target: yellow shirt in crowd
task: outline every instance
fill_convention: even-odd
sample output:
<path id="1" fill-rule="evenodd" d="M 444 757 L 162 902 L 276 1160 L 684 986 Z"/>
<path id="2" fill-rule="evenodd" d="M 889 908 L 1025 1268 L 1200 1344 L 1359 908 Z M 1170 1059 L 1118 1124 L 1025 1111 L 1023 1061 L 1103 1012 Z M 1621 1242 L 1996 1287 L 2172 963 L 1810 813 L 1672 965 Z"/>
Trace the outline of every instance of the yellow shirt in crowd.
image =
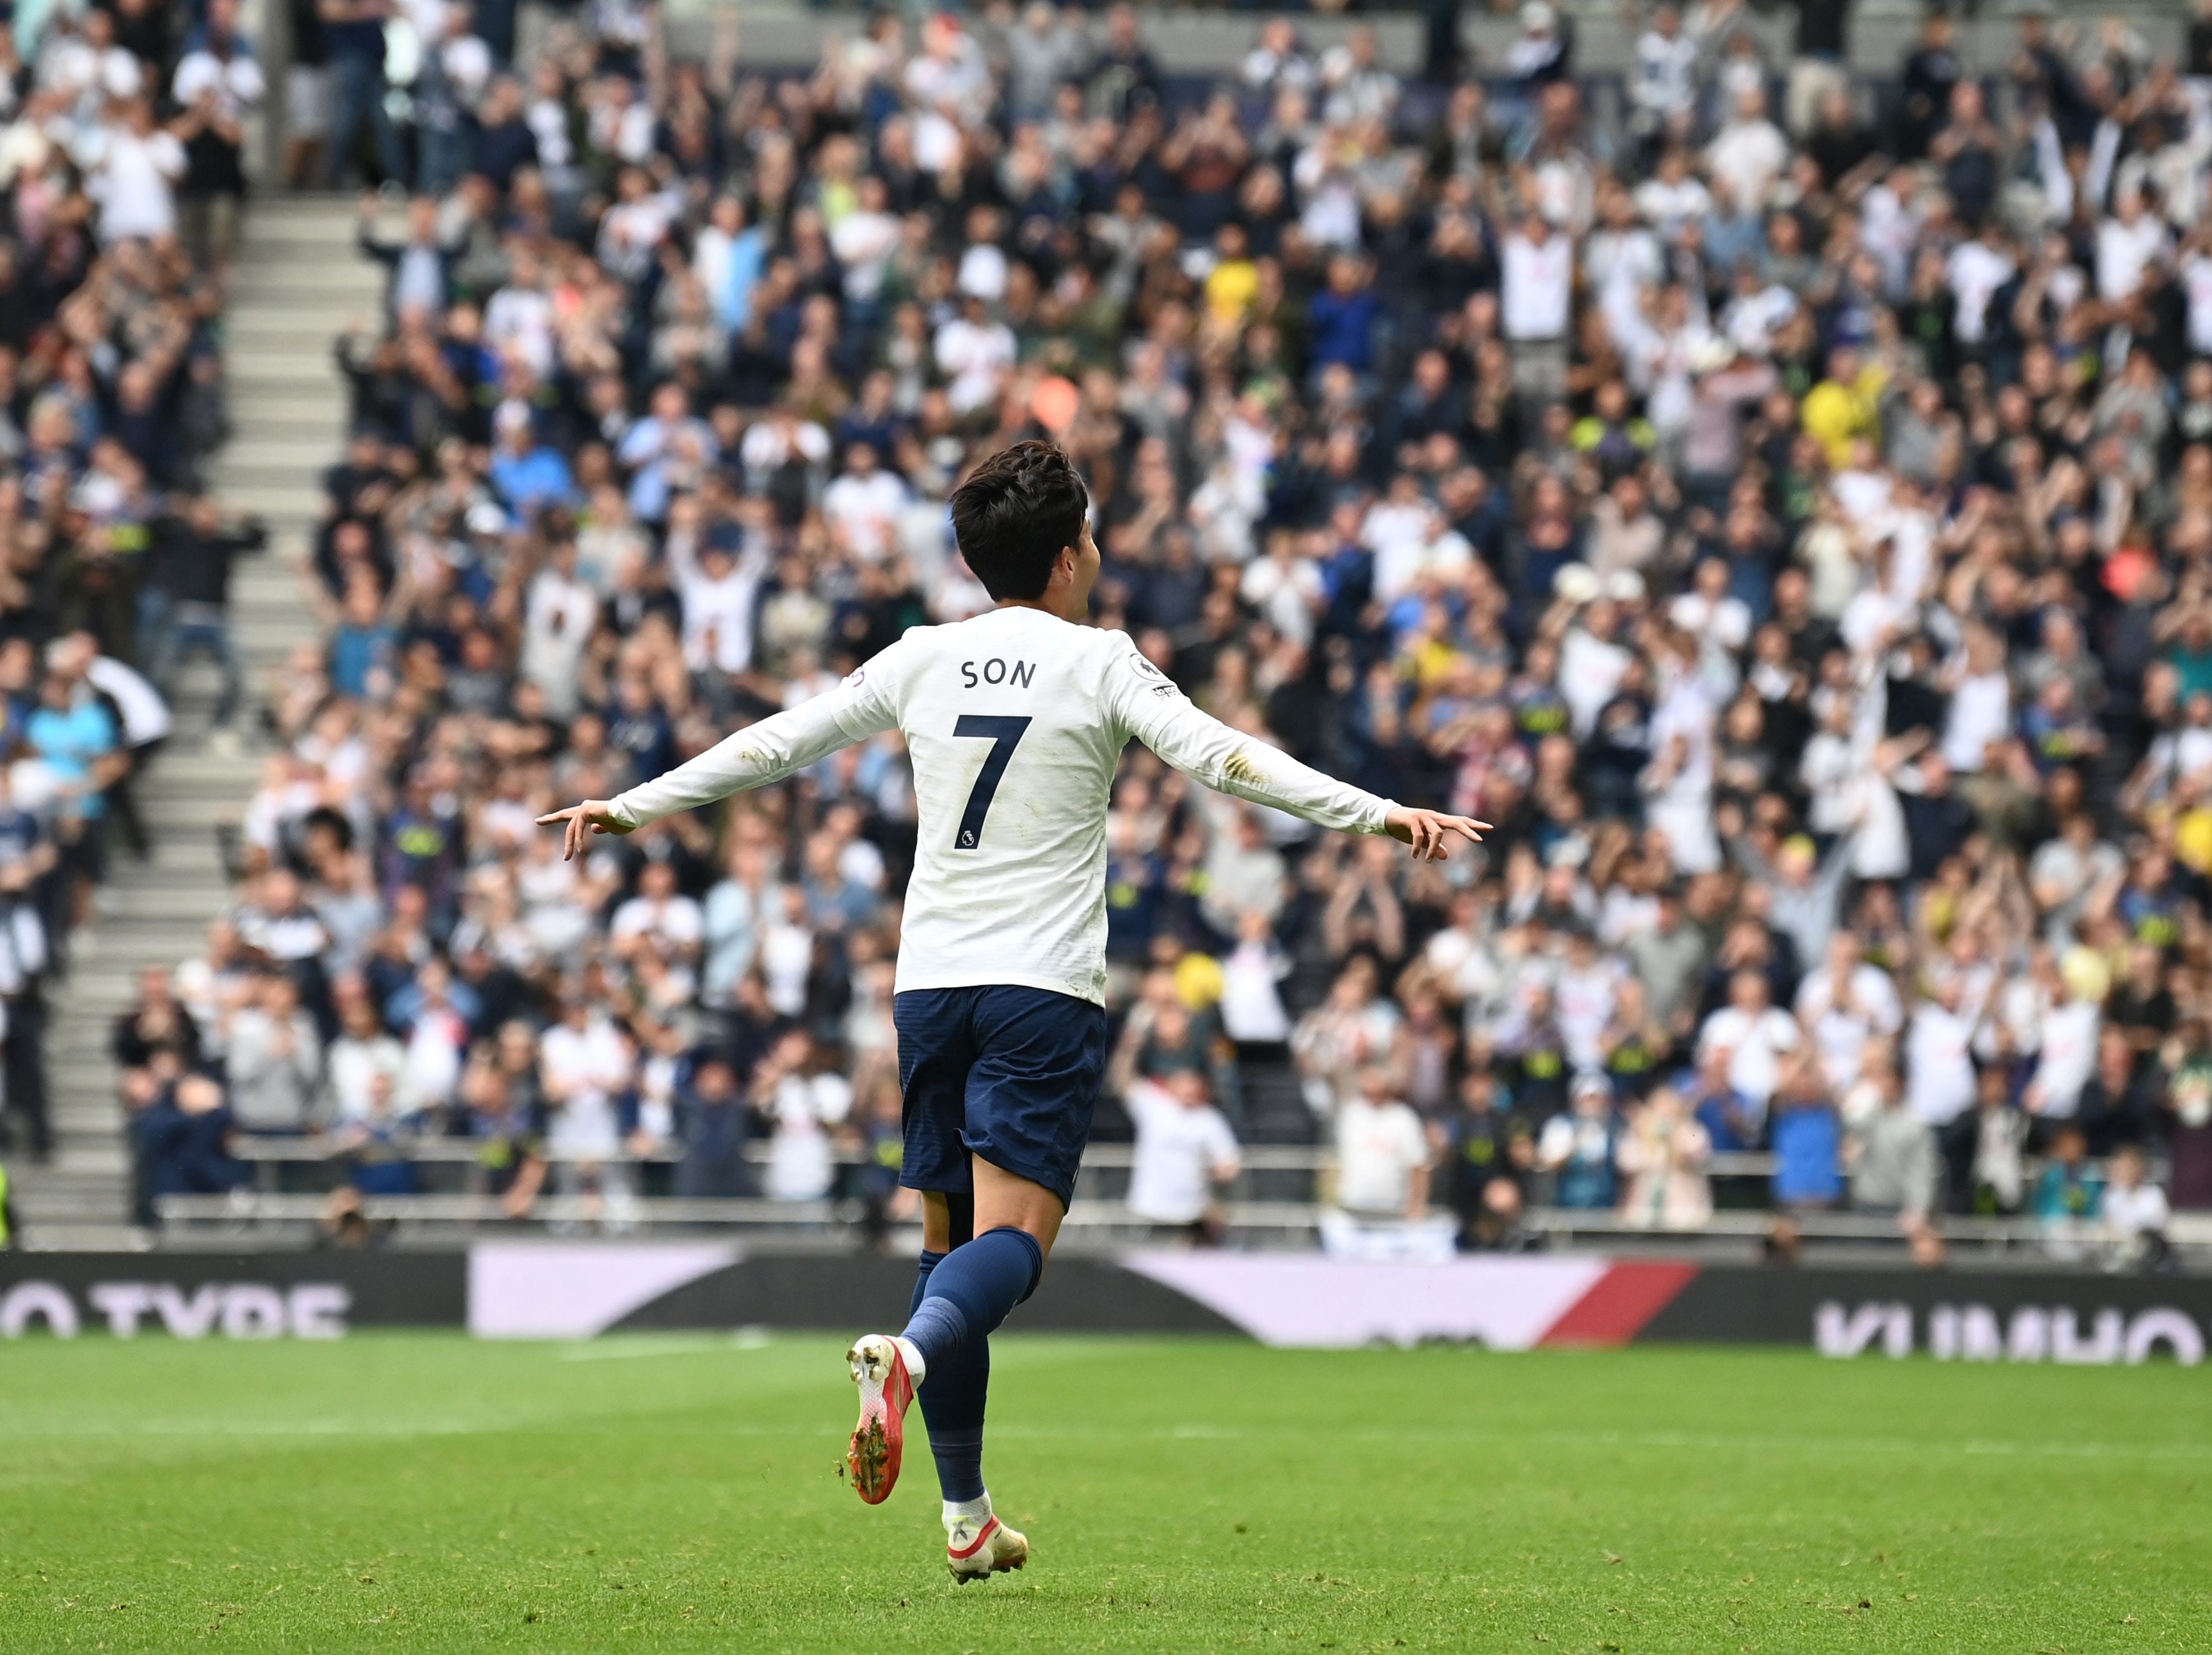
<path id="1" fill-rule="evenodd" d="M 1805 395 L 1800 412 L 1802 429 L 1820 442 L 1832 465 L 1842 467 L 1850 461 L 1853 442 L 1862 438 L 1878 443 L 1880 436 L 1880 397 L 1890 377 L 1887 369 L 1875 363 L 1864 367 L 1849 386 L 1831 379 L 1821 380 Z"/>

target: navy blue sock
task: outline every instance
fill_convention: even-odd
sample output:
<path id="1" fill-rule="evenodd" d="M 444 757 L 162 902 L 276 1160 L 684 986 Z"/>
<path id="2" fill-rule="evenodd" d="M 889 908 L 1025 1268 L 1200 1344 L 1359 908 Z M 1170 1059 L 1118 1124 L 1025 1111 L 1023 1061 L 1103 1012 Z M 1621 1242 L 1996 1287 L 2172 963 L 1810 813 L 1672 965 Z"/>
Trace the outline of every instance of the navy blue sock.
<path id="1" fill-rule="evenodd" d="M 938 1264 L 941 1263 L 948 1254 L 923 1248 L 919 1253 L 917 1281 L 909 1304 L 909 1317 L 918 1309 L 926 1295 L 932 1274 Z"/>
<path id="2" fill-rule="evenodd" d="M 1034 1288 L 1042 1272 L 1042 1252 L 1036 1239 L 1018 1228 L 1000 1227 L 988 1231 L 948 1253 L 933 1269 L 921 1304 L 915 1310 L 903 1334 L 919 1348 L 927 1367 L 933 1373 L 940 1357 L 970 1342 L 984 1340 Z"/>
<path id="3" fill-rule="evenodd" d="M 919 1394 L 945 1500 L 957 1502 L 979 1498 L 985 1493 L 981 1463 L 989 1367 L 988 1336 L 1034 1288 L 1042 1272 L 1042 1251 L 1034 1238 L 1016 1228 L 990 1230 L 934 1263 L 904 1334 L 921 1349 L 927 1372 Z"/>
<path id="4" fill-rule="evenodd" d="M 976 1340 L 945 1354 L 942 1367 L 932 1367 L 916 1396 L 925 1420 L 944 1500 L 959 1502 L 980 1499 L 985 1493 L 981 1461 L 990 1362 L 988 1340 Z"/>

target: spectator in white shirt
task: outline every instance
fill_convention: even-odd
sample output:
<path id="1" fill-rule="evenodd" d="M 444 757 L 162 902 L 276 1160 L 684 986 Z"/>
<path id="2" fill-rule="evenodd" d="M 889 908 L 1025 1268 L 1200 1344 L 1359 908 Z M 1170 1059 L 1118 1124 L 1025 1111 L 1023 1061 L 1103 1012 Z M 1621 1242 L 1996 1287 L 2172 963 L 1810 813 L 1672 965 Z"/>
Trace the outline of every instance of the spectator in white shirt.
<path id="1" fill-rule="evenodd" d="M 1790 146 L 1780 129 L 1766 118 L 1764 93 L 1749 88 L 1737 94 L 1730 118 L 1709 144 L 1705 155 L 1723 207 L 1738 218 L 1756 216 L 1764 208 L 1769 192 L 1790 163 Z"/>
<path id="2" fill-rule="evenodd" d="M 1831 1087 L 1840 1096 L 1856 1083 L 1869 1043 L 1896 1035 L 1903 1026 L 1903 1009 L 1894 982 L 1885 971 L 1862 961 L 1860 940 L 1852 933 L 1838 930 L 1831 935 L 1825 963 L 1802 980 L 1795 1003 L 1796 1013 L 1818 1049 Z"/>
<path id="3" fill-rule="evenodd" d="M 617 1099 L 632 1084 L 636 1062 L 630 1042 L 605 1013 L 580 990 L 574 990 L 564 999 L 560 1021 L 544 1031 L 540 1042 L 540 1080 L 545 1098 L 553 1113 L 547 1140 L 557 1156 L 557 1183 L 565 1193 L 612 1187 L 627 1189 L 627 1177 L 610 1165 L 623 1149 Z"/>
<path id="4" fill-rule="evenodd" d="M 2104 220 L 2098 228 L 2095 251 L 2095 277 L 2100 298 L 2116 305 L 2131 298 L 2142 285 L 2144 271 L 2152 264 L 2171 259 L 2172 237 L 2163 219 L 2147 211 L 2140 190 L 2128 189 L 2118 197 L 2114 215 Z"/>
<path id="5" fill-rule="evenodd" d="M 1730 1054 L 1728 1072 L 1729 1082 L 1762 1117 L 1779 1082 L 1781 1057 L 1798 1046 L 1802 1036 L 1795 1019 L 1771 1004 L 1771 993 L 1765 975 L 1753 969 L 1737 970 L 1730 980 L 1729 1004 L 1708 1016 L 1698 1038 L 1699 1054 L 1724 1050 Z"/>
<path id="6" fill-rule="evenodd" d="M 733 675 L 750 670 L 753 660 L 757 617 L 766 560 L 754 552 L 740 557 L 722 527 L 702 534 L 696 526 L 696 513 L 679 512 L 672 520 L 666 549 L 671 577 L 684 602 L 684 656 L 694 672 L 713 667 Z"/>
<path id="7" fill-rule="evenodd" d="M 100 234 L 106 244 L 134 238 L 159 239 L 174 235 L 177 226 L 173 186 L 185 176 L 187 163 L 184 147 L 172 133 L 155 126 L 149 102 L 141 95 L 112 105 L 109 119 L 94 132 L 77 157 L 88 175 L 87 190 L 100 205 Z"/>
<path id="8" fill-rule="evenodd" d="M 1291 964 L 1273 942 L 1271 916 L 1264 909 L 1248 909 L 1237 918 L 1237 945 L 1223 962 L 1224 984 L 1219 1012 L 1224 1032 L 1238 1045 L 1280 1046 L 1289 1040 L 1293 1028 L 1277 986 L 1291 973 Z"/>
<path id="9" fill-rule="evenodd" d="M 2100 956 L 2081 947 L 2069 952 L 2062 965 L 2054 965 L 2047 951 L 2039 951 L 2039 975 L 2056 976 L 2052 1008 L 2038 1022 L 2037 1067 L 2021 1100 L 2029 1113 L 2043 1122 L 2071 1119 L 2078 1110 L 2081 1092 L 2094 1072 L 2102 1019 L 2102 1004 L 2110 987 L 2110 975 Z"/>
<path id="10" fill-rule="evenodd" d="M 143 70 L 136 55 L 115 41 L 115 15 L 105 9 L 88 6 L 81 9 L 56 5 L 51 12 L 51 33 L 39 52 L 37 80 L 40 88 L 64 95 L 76 124 L 88 126 L 96 121 L 106 102 L 136 99 L 143 88 Z M 15 21 L 20 27 L 23 19 L 19 12 Z"/>
<path id="11" fill-rule="evenodd" d="M 956 413 L 971 413 L 997 396 L 1000 375 L 1015 364 L 1018 345 L 1011 328 L 992 318 L 985 301 L 971 294 L 966 297 L 963 311 L 938 329 L 933 346 L 938 368 L 951 380 L 950 397 Z"/>
<path id="12" fill-rule="evenodd" d="M 880 295 L 884 277 L 899 245 L 902 228 L 898 218 L 889 210 L 888 190 L 882 179 L 872 174 L 861 179 L 856 186 L 857 205 L 837 219 L 829 232 L 830 243 L 844 271 L 844 290 L 848 300 L 858 305 L 873 305 Z"/>
<path id="13" fill-rule="evenodd" d="M 1224 1116 L 1212 1104 L 1206 1079 L 1195 1071 L 1183 1068 L 1157 1080 L 1141 1080 L 1129 1086 L 1124 1099 L 1136 1129 L 1134 1159 L 1127 1201 L 1132 1213 L 1155 1224 L 1183 1232 L 1197 1244 L 1218 1245 L 1226 1228 L 1216 1192 L 1235 1178 L 1241 1166 L 1237 1141 Z"/>
<path id="14" fill-rule="evenodd" d="M 1908 1100 L 1916 1117 L 1938 1129 L 1948 1125 L 1975 1103 L 1978 1082 L 1972 1059 L 1972 1037 L 1978 1019 L 1965 1008 L 1962 979 L 1951 975 L 1933 984 L 1931 995 L 1919 1001 L 1906 1028 L 1905 1058 Z"/>
<path id="15" fill-rule="evenodd" d="M 704 920 L 698 903 L 678 890 L 675 865 L 665 859 L 647 861 L 639 873 L 638 893 L 616 909 L 610 932 L 617 954 L 626 954 L 641 947 L 650 947 L 671 964 L 690 964 L 699 958 L 704 936 Z"/>
<path id="16" fill-rule="evenodd" d="M 544 691 L 548 713 L 562 719 L 572 715 L 579 706 L 580 665 L 598 619 L 599 599 L 591 587 L 576 575 L 577 551 L 574 540 L 563 538 L 554 543 L 550 557 L 532 578 L 526 593 L 520 676 Z"/>
<path id="17" fill-rule="evenodd" d="M 787 1201 L 814 1201 L 828 1194 L 835 1176 L 827 1129 L 842 1123 L 851 1114 L 853 1093 L 848 1080 L 817 1061 L 811 1039 L 801 1030 L 785 1034 L 762 1064 L 753 1080 L 755 1108 L 771 1120 L 773 1133 L 764 1189 L 769 1198 Z"/>
<path id="18" fill-rule="evenodd" d="M 1517 343 L 1559 341 L 1567 331 L 1571 312 L 1574 249 L 1571 240 L 1532 210 L 1504 239 L 1501 250 L 1501 329 L 1507 340 Z"/>
<path id="19" fill-rule="evenodd" d="M 912 497 L 902 478 L 883 467 L 873 444 L 854 441 L 847 450 L 845 472 L 823 492 L 822 514 L 835 536 L 856 556 L 871 563 L 882 561 L 892 549 L 898 520 Z"/>
<path id="20" fill-rule="evenodd" d="M 327 1113 L 333 1125 L 365 1122 L 374 1116 L 379 1098 L 396 1096 L 404 1077 L 405 1056 L 400 1044 L 384 1029 L 373 1001 L 358 979 L 342 981 L 334 992 L 339 1011 L 341 1032 L 325 1055 L 331 1106 Z"/>
<path id="21" fill-rule="evenodd" d="M 1396 1097 L 1390 1070 L 1377 1063 L 1360 1069 L 1357 1091 L 1340 1102 L 1334 1127 L 1337 1165 L 1335 1204 L 1355 1218 L 1418 1220 L 1426 1212 L 1431 1149 L 1418 1114 Z"/>
<path id="22" fill-rule="evenodd" d="M 2171 1210 L 2165 1192 L 2149 1178 L 2148 1163 L 2140 1147 L 2125 1144 L 2112 1155 L 2099 1216 L 2116 1264 L 2142 1267 L 2155 1264 L 2167 1251 L 2166 1231 L 2171 1222 Z"/>

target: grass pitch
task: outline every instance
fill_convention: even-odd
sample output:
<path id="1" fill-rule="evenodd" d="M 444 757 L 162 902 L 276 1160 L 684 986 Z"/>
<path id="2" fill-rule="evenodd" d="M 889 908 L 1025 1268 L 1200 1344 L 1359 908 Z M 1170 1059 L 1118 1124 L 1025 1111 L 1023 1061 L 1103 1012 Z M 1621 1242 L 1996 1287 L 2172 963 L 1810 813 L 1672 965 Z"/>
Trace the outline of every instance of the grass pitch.
<path id="1" fill-rule="evenodd" d="M 2212 1648 L 2212 1372 L 1828 1362 L 1799 1352 L 1662 1348 L 1499 1356 L 1461 1350 L 1285 1354 L 1224 1341 L 997 1340 L 988 1472 L 1001 1509 L 1034 1542 L 1028 1571 L 957 1588 L 944 1571 L 933 1476 L 917 1429 L 902 1486 L 884 1508 L 863 1508 L 835 1474 L 851 1408 L 839 1336 L 738 1340 L 644 1336 L 577 1346 L 477 1344 L 458 1336 L 366 1334 L 334 1344 L 26 1340 L 0 1346 L 0 1651 L 878 1651 L 1522 1650 L 1528 1652 L 2133 1651 Z"/>

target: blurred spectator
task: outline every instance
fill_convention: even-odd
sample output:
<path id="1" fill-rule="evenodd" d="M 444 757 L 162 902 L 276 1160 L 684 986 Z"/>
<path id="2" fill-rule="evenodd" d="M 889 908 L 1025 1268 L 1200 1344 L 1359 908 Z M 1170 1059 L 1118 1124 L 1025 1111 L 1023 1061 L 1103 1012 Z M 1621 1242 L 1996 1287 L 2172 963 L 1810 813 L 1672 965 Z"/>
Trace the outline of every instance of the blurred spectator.
<path id="1" fill-rule="evenodd" d="M 110 245 L 131 239 L 168 240 L 178 230 L 174 187 L 185 177 L 189 165 L 186 149 L 177 134 L 157 126 L 150 99 L 135 93 L 112 96 L 101 122 L 94 127 L 82 153 L 88 192 L 99 204 L 100 239 Z M 204 119 L 196 111 L 186 116 L 186 130 L 197 133 Z"/>
<path id="2" fill-rule="evenodd" d="M 563 997 L 559 1020 L 544 1032 L 539 1054 L 540 1083 L 549 1119 L 546 1138 L 557 1190 L 565 1195 L 628 1196 L 633 1182 L 621 1158 L 624 1142 L 622 1115 L 635 1079 L 635 1050 L 627 1032 L 579 986 Z"/>
<path id="3" fill-rule="evenodd" d="M 386 0 L 317 0 L 317 19 L 331 106 L 324 180 L 325 187 L 339 188 L 353 175 L 356 150 L 367 138 L 373 143 L 377 170 L 383 181 L 398 181 L 404 174 L 400 142 L 386 110 L 384 81 L 385 24 L 391 13 Z"/>
<path id="4" fill-rule="evenodd" d="M 1553 1116 L 1544 1127 L 1536 1146 L 1536 1165 L 1553 1175 L 1553 1203 L 1561 1208 L 1587 1211 L 1610 1210 L 1617 1205 L 1621 1133 L 1610 1086 L 1595 1074 L 1577 1075 L 1571 1088 L 1571 1111 Z"/>
<path id="5" fill-rule="evenodd" d="M 405 1073 L 405 1054 L 398 1041 L 386 1031 L 366 987 L 356 978 L 341 983 L 337 995 L 338 1032 L 329 1046 L 325 1060 L 330 1099 L 326 1119 L 334 1129 L 368 1118 L 379 1108 L 392 1110 Z"/>
<path id="6" fill-rule="evenodd" d="M 40 867 L 31 857 L 0 861 L 0 1081 L 5 1085 L 0 1094 L 0 1141 L 13 1142 L 15 1121 L 21 1120 L 33 1159 L 44 1159 L 52 1151 L 52 1137 L 48 1109 L 47 1012 L 45 985 L 55 965 L 36 889 Z"/>
<path id="7" fill-rule="evenodd" d="M 2166 1263 L 2172 1252 L 2166 1233 L 2172 1216 L 2164 1192 L 2149 1177 L 2146 1160 L 2141 1150 L 2131 1145 L 2124 1147 L 2111 1158 L 2099 1215 L 2115 1267 L 2156 1270 Z"/>
<path id="8" fill-rule="evenodd" d="M 1808 1056 L 1794 1060 L 1784 1072 L 1771 1105 L 1771 1143 L 1777 1163 L 1772 1188 L 1776 1204 L 1789 1210 L 1816 1210 L 1839 1206 L 1844 1194 L 1840 1120 L 1818 1062 Z"/>
<path id="9" fill-rule="evenodd" d="M 111 1053 L 118 1068 L 126 1073 L 154 1071 L 165 1062 L 179 1071 L 199 1067 L 203 1056 L 199 1028 L 195 1019 L 173 994 L 169 971 L 153 965 L 138 971 L 135 1003 L 115 1020 L 111 1040 Z"/>
<path id="10" fill-rule="evenodd" d="M 238 0 L 209 0 L 203 19 L 191 34 L 171 83 L 171 95 L 181 112 L 172 131 L 183 149 L 185 165 L 179 187 L 185 241 L 198 257 L 220 268 L 228 266 L 235 253 L 246 187 L 244 163 L 245 121 L 262 103 L 267 88 L 251 43 L 240 28 Z"/>
<path id="11" fill-rule="evenodd" d="M 1389 1069 L 1371 1062 L 1359 1069 L 1356 1090 L 1341 1100 L 1335 1116 L 1336 1182 L 1335 1206 L 1358 1220 L 1419 1219 L 1426 1211 L 1432 1153 L 1419 1117 L 1410 1107 L 1395 1097 Z"/>
<path id="12" fill-rule="evenodd" d="M 337 1124 L 332 1136 L 350 1188 L 364 1196 L 407 1196 L 420 1192 L 419 1179 L 408 1150 L 416 1123 L 401 1113 L 397 1085 L 388 1074 L 379 1072 L 371 1078 L 365 1109 Z"/>
<path id="13" fill-rule="evenodd" d="M 1135 1127 L 1135 1158 L 1127 1198 L 1129 1209 L 1139 1218 L 1181 1233 L 1198 1245 L 1219 1246 L 1225 1231 L 1217 1192 L 1234 1180 L 1240 1168 L 1238 1145 L 1226 1119 L 1212 1104 L 1203 1076 L 1186 1069 L 1169 1076 L 1164 1082 L 1143 1081 L 1131 1086 L 1124 1098 Z"/>
<path id="14" fill-rule="evenodd" d="M 1620 1168 L 1629 1180 L 1620 1207 L 1624 1220 L 1637 1226 L 1670 1230 L 1692 1230 L 1702 1227 L 1712 1215 L 1712 1196 L 1705 1167 L 1712 1153 L 1708 1137 L 1678 1092 L 1662 1086 L 1632 1110 L 1615 1154 Z"/>
<path id="15" fill-rule="evenodd" d="M 1491 1075 L 1478 1070 L 1465 1075 L 1459 1090 L 1458 1106 L 1431 1129 L 1445 1193 L 1459 1221 L 1458 1244 L 1463 1250 L 1499 1245 L 1500 1207 L 1509 1205 L 1517 1219 L 1526 1179 L 1534 1166 L 1534 1146 L 1526 1123 L 1501 1111 L 1498 1085 Z"/>
<path id="16" fill-rule="evenodd" d="M 299 1134 L 314 1125 L 323 1074 L 322 1044 L 312 1017 L 301 1007 L 297 984 L 279 971 L 264 978 L 258 998 L 238 1011 L 228 1026 L 227 1067 L 234 1117 L 240 1129 L 247 1133 Z"/>
<path id="17" fill-rule="evenodd" d="M 164 696 L 173 696 L 179 671 L 193 653 L 205 654 L 222 673 L 222 686 L 214 714 L 214 745 L 234 748 L 236 740 L 232 727 L 246 693 L 245 670 L 230 630 L 229 584 L 234 563 L 240 555 L 261 550 L 267 534 L 257 521 L 227 525 L 216 502 L 204 493 L 182 498 L 155 526 L 148 591 L 160 594 L 161 620 L 150 648 L 149 672 Z"/>
<path id="18" fill-rule="evenodd" d="M 151 1203 L 170 1195 L 212 1195 L 227 1193 L 246 1183 L 248 1169 L 229 1153 L 234 1123 L 219 1082 L 204 1074 L 188 1074 L 161 1086 L 132 1121 L 133 1150 L 142 1166 L 143 1195 L 149 1206 L 141 1219 L 150 1222 Z"/>
<path id="19" fill-rule="evenodd" d="M 815 1200 L 828 1194 L 834 1180 L 829 1129 L 842 1123 L 850 1115 L 854 1092 L 846 1078 L 823 1068 L 812 1039 L 801 1030 L 786 1032 L 765 1056 L 754 1075 L 754 1108 L 770 1123 L 771 1135 L 765 1192 L 774 1199 L 796 1201 Z"/>
<path id="20" fill-rule="evenodd" d="M 676 1194 L 690 1197 L 737 1198 L 754 1196 L 757 1184 L 744 1153 L 753 1135 L 752 1119 L 740 1091 L 736 1072 L 726 1056 L 711 1051 L 702 1055 L 692 1065 L 688 1079 L 678 1088 L 679 1136 L 684 1153 L 676 1172 Z"/>
<path id="21" fill-rule="evenodd" d="M 1863 1085 L 1872 1093 L 1872 1106 L 1847 1121 L 1842 1158 L 1849 1173 L 1851 1205 L 1858 1210 L 1896 1214 L 1905 1234 L 1919 1232 L 1936 1212 L 1943 1183 L 1942 1158 L 1932 1128 L 1912 1114 L 1885 1049 L 1867 1062 Z"/>
<path id="22" fill-rule="evenodd" d="M 2100 1217 L 2106 1183 L 2104 1175 L 2087 1160 L 2085 1137 L 2078 1129 L 2062 1125 L 2053 1139 L 2049 1159 L 2034 1183 L 2030 1210 L 2042 1235 L 2045 1250 L 2058 1258 L 2080 1257 Z"/>

